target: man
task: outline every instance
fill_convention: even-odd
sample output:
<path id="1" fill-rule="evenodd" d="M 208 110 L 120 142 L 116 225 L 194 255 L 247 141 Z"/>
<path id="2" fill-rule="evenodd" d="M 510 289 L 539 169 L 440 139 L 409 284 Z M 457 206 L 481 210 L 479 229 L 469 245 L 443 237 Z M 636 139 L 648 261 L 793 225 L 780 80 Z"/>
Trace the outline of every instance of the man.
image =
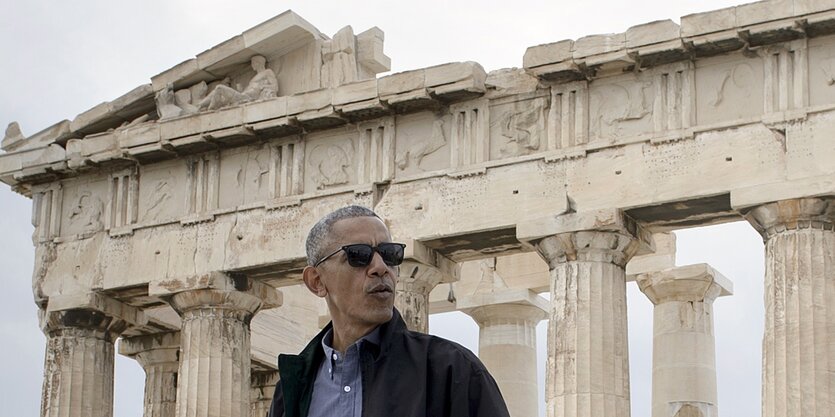
<path id="1" fill-rule="evenodd" d="M 508 411 L 496 383 L 476 356 L 458 344 L 434 336 L 409 331 L 394 306 L 395 286 L 405 245 L 394 243 L 384 222 L 369 208 L 349 206 L 328 214 L 311 229 L 306 242 L 308 265 L 303 272 L 303 281 L 309 290 L 326 301 L 332 320 L 298 355 L 280 355 L 278 363 L 280 376 L 270 411 L 270 417 L 509 417 Z"/>

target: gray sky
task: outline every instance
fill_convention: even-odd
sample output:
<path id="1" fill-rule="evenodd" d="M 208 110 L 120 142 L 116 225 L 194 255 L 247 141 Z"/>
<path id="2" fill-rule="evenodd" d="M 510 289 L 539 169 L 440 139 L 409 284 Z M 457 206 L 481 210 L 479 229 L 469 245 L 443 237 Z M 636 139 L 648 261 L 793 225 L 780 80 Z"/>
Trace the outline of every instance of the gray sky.
<path id="1" fill-rule="evenodd" d="M 0 2 L 0 78 L 6 83 L 0 93 L 0 129 L 17 120 L 26 136 L 58 121 L 71 118 L 101 102 L 111 100 L 148 81 L 150 77 L 290 8 L 328 35 L 349 24 L 358 32 L 376 25 L 386 32 L 385 48 L 394 72 L 454 61 L 476 60 L 488 70 L 521 66 L 525 49 L 529 46 L 598 33 L 622 32 L 634 25 L 719 8 L 738 3 L 731 1 L 500 1 L 412 2 L 372 1 L 331 2 L 285 1 L 148 0 L 140 2 L 91 1 L 53 2 L 32 0 Z M 721 415 L 758 416 L 760 412 L 760 372 L 763 317 L 763 246 L 760 238 L 745 222 L 678 232 L 679 265 L 708 261 L 735 283 L 735 296 L 719 299 L 715 305 L 719 407 Z M 43 364 L 44 337 L 39 330 L 30 288 L 34 249 L 31 244 L 30 201 L 0 184 L 0 281 L 5 284 L 0 296 L 0 396 L 3 416 L 38 416 Z M 633 284 L 629 284 L 630 361 L 633 417 L 650 415 L 652 306 Z M 116 417 L 141 417 L 144 374 L 134 361 L 119 357 L 116 364 L 115 411 Z M 457 341 L 477 352 L 478 327 L 464 314 L 452 313 L 431 318 L 432 332 Z M 540 377 L 545 359 L 545 322 L 538 327 Z"/>

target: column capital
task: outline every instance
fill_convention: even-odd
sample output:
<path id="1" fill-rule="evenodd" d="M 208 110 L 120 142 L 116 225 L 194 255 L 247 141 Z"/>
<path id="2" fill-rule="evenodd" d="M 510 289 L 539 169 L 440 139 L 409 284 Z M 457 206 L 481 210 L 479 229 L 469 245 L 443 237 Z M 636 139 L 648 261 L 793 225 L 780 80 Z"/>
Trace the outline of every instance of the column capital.
<path id="1" fill-rule="evenodd" d="M 406 244 L 404 252 L 404 262 L 400 267 L 401 277 L 405 276 L 420 275 L 420 278 L 425 281 L 436 281 L 435 284 L 443 282 L 444 283 L 457 282 L 460 278 L 460 266 L 457 262 L 450 260 L 433 249 L 428 247 L 419 241 L 411 239 L 392 239 L 395 241 L 402 242 Z M 415 271 L 416 266 L 420 271 Z"/>
<path id="2" fill-rule="evenodd" d="M 762 235 L 764 239 L 787 230 L 808 229 L 833 230 L 835 223 L 835 196 L 824 196 L 826 197 L 803 198 L 784 200 L 768 203 L 746 209 L 743 213 L 745 217 L 754 228 Z"/>
<path id="3" fill-rule="evenodd" d="M 542 257 L 552 267 L 557 263 L 580 260 L 588 261 L 609 262 L 623 267 L 630 258 L 637 254 L 651 253 L 653 249 L 652 235 L 620 209 L 604 209 L 585 212 L 551 216 L 517 225 L 517 238 L 521 241 L 533 246 Z"/>
<path id="4" fill-rule="evenodd" d="M 47 302 L 46 308 L 39 311 L 39 320 L 42 331 L 46 334 L 70 328 L 91 330 L 98 337 L 112 342 L 123 332 L 133 326 L 139 327 L 147 324 L 147 319 L 139 309 L 97 293 L 89 293 L 85 294 L 51 296 Z"/>
<path id="5" fill-rule="evenodd" d="M 706 263 L 670 268 L 654 272 L 644 273 L 637 276 L 637 283 L 642 292 L 656 305 L 662 303 L 672 301 L 695 302 L 712 302 L 716 297 L 731 295 L 733 290 L 733 283 Z"/>
<path id="6" fill-rule="evenodd" d="M 192 310 L 206 308 L 218 308 L 226 311 L 244 321 L 248 322 L 257 311 L 276 307 L 281 305 L 283 301 L 282 292 L 270 286 L 239 275 L 220 272 L 212 272 L 184 280 L 173 280 L 159 281 L 151 283 L 152 290 L 148 290 L 153 294 L 159 295 L 168 299 L 169 303 L 181 316 Z"/>
<path id="7" fill-rule="evenodd" d="M 480 325 L 486 324 L 496 320 L 503 320 L 512 319 L 530 322 L 534 325 L 547 317 L 550 307 L 549 302 L 542 297 L 527 289 L 509 289 L 500 293 L 486 294 L 476 294 L 459 298 L 457 303 L 458 309 L 470 316 Z"/>
<path id="8" fill-rule="evenodd" d="M 161 364 L 170 364 L 176 369 L 178 365 L 178 353 L 180 346 L 180 332 L 168 332 L 161 333 L 121 338 L 117 349 L 121 355 L 133 358 L 138 361 L 143 368 L 150 366 Z"/>

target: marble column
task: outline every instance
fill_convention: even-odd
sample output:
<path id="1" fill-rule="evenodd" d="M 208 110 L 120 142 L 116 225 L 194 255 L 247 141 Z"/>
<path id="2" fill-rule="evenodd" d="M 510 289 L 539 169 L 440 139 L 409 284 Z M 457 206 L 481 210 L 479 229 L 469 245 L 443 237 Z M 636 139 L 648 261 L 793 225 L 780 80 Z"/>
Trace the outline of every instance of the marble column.
<path id="1" fill-rule="evenodd" d="M 547 301 L 528 290 L 522 290 L 527 293 L 523 300 L 498 304 L 490 304 L 462 310 L 474 319 L 479 326 L 479 357 L 496 381 L 499 386 L 512 417 L 526 417 L 539 415 L 538 399 L 539 387 L 537 383 L 536 324 L 547 316 Z M 517 290 L 510 290 L 507 292 L 520 292 Z"/>
<path id="2" fill-rule="evenodd" d="M 165 333 L 137 336 L 121 339 L 119 343 L 119 353 L 137 360 L 145 372 L 145 377 L 143 417 L 174 417 L 176 413 L 176 398 L 177 376 L 179 365 L 180 332 Z"/>
<path id="3" fill-rule="evenodd" d="M 786 200 L 760 205 L 746 212 L 746 218 L 763 236 L 765 244 L 765 332 L 763 340 L 763 368 L 762 417 L 835 417 L 835 226 L 835 197 L 823 197 Z"/>
<path id="4" fill-rule="evenodd" d="M 196 289 L 179 292 L 170 297 L 169 302 L 182 318 L 180 339 L 181 343 L 177 390 L 177 417 L 248 417 L 250 412 L 250 368 L 251 364 L 250 323 L 254 315 L 266 305 L 272 306 L 281 304 L 280 294 L 275 289 L 257 284 L 255 290 L 240 291 L 235 289 L 244 286 L 230 279 L 227 287 Z M 213 280 L 222 282 L 225 278 L 217 275 Z"/>
<path id="5" fill-rule="evenodd" d="M 551 280 L 551 311 L 548 332 L 548 355 L 546 367 L 546 415 L 550 417 L 626 417 L 630 414 L 629 365 L 627 331 L 625 264 L 642 249 L 649 250 L 652 237 L 619 210 L 599 210 L 590 212 L 565 214 L 517 226 L 517 238 L 534 246 L 540 255 L 549 265 Z"/>
<path id="6" fill-rule="evenodd" d="M 251 417 L 269 417 L 268 415 L 274 394 L 276 385 L 279 379 L 279 374 L 277 370 L 265 370 L 257 371 L 253 370 L 251 373 L 251 389 L 250 394 L 251 412 Z"/>
<path id="7" fill-rule="evenodd" d="M 400 274 L 396 283 L 395 306 L 401 314 L 407 326 L 411 330 L 428 334 L 429 300 L 429 294 L 436 285 L 441 282 L 441 274 L 437 269 L 427 265 L 415 262 L 405 262 L 401 265 Z"/>
<path id="8" fill-rule="evenodd" d="M 706 264 L 696 264 L 637 275 L 638 286 L 654 305 L 654 320 L 652 382 L 652 417 L 678 417 L 689 409 L 699 410 L 697 415 L 705 417 L 718 417 L 718 408 L 716 382 L 715 343 L 713 328 L 713 302 L 718 297 L 732 294 L 732 285 L 730 281 Z"/>
<path id="9" fill-rule="evenodd" d="M 41 417 L 61 416 L 111 417 L 113 413 L 113 395 L 114 341 L 127 326 L 125 322 L 101 312 L 89 309 L 72 309 L 62 311 L 40 312 L 41 326 L 47 338 L 44 369 L 44 380 L 42 394 Z"/>
<path id="10" fill-rule="evenodd" d="M 442 282 L 453 282 L 458 280 L 460 275 L 460 265 L 442 256 L 432 249 L 428 248 L 418 241 L 394 238 L 393 240 L 406 243 L 404 261 L 399 267 L 399 275 L 397 279 L 395 299 L 395 306 L 401 314 L 409 330 L 428 333 L 429 301 L 429 294 L 435 286 Z"/>

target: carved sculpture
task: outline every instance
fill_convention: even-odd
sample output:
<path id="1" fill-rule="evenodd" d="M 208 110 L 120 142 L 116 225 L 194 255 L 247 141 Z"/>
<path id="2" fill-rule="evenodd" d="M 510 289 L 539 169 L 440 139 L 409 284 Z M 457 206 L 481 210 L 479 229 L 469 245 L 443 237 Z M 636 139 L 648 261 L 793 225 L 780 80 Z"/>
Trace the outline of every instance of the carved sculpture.
<path id="1" fill-rule="evenodd" d="M 438 117 L 433 123 L 432 134 L 429 141 L 417 143 L 411 146 L 407 151 L 400 154 L 396 157 L 395 163 L 400 170 L 405 170 L 410 164 L 410 160 L 413 165 L 419 168 L 422 161 L 425 157 L 435 152 L 444 146 L 447 142 L 444 127 L 444 120 Z"/>
<path id="2" fill-rule="evenodd" d="M 14 121 L 7 126 L 3 140 L 0 144 L 3 150 L 7 150 L 14 145 L 26 139 L 22 133 L 19 124 Z"/>
<path id="3" fill-rule="evenodd" d="M 356 40 L 351 27 L 347 26 L 337 32 L 331 40 L 324 40 L 322 48 L 322 73 L 323 86 L 333 88 L 346 83 L 356 81 L 358 76 L 356 53 Z"/>
<path id="4" fill-rule="evenodd" d="M 103 226 L 101 219 L 103 209 L 101 200 L 92 196 L 91 192 L 82 192 L 76 200 L 70 212 L 69 219 L 70 224 L 76 227 L 84 233 L 92 233 L 101 230 Z"/>
<path id="5" fill-rule="evenodd" d="M 638 82 L 625 85 L 613 84 L 601 87 L 593 93 L 592 103 L 597 103 L 596 116 L 591 121 L 591 130 L 595 132 L 598 137 L 606 137 L 612 139 L 621 135 L 622 124 L 642 119 L 651 114 L 651 104 L 646 91 L 653 87 L 651 82 Z"/>
<path id="6" fill-rule="evenodd" d="M 201 110 L 214 110 L 229 106 L 246 102 L 276 97 L 278 90 L 278 85 L 277 78 L 274 71 L 266 66 L 266 60 L 263 56 L 257 55 L 252 57 L 251 64 L 256 73 L 242 93 L 225 84 L 218 84 L 206 97 L 201 100 L 197 106 Z"/>
<path id="7" fill-rule="evenodd" d="M 319 145 L 312 150 L 311 155 L 311 164 L 314 169 L 314 180 L 317 189 L 323 189 L 329 186 L 344 184 L 349 183 L 349 176 L 346 168 L 351 167 L 350 159 L 345 150 L 336 145 Z"/>
<path id="8" fill-rule="evenodd" d="M 501 156 L 512 156 L 525 155 L 538 150 L 540 146 L 541 134 L 538 124 L 542 110 L 541 102 L 537 102 L 537 104 L 522 110 L 508 112 L 503 120 L 501 120 L 501 136 L 505 138 L 506 142 L 500 149 Z"/>
<path id="9" fill-rule="evenodd" d="M 721 81 L 716 91 L 714 97 L 707 103 L 714 107 L 719 107 L 723 102 L 727 93 L 728 95 L 728 89 L 732 87 L 736 90 L 741 92 L 743 97 L 750 97 L 751 92 L 750 90 L 753 86 L 754 72 L 753 68 L 747 63 L 743 63 L 736 66 L 731 70 L 726 70 L 721 77 Z"/>
<path id="10" fill-rule="evenodd" d="M 173 88 L 173 84 L 168 84 L 165 89 L 158 92 L 155 97 L 157 106 L 157 110 L 160 120 L 177 117 L 183 114 L 183 110 L 176 105 L 176 100 Z"/>
<path id="11" fill-rule="evenodd" d="M 183 114 L 193 114 L 198 112 L 199 110 L 196 106 L 192 104 L 192 94 L 190 89 L 182 89 L 175 92 L 175 104 L 182 110 Z"/>

